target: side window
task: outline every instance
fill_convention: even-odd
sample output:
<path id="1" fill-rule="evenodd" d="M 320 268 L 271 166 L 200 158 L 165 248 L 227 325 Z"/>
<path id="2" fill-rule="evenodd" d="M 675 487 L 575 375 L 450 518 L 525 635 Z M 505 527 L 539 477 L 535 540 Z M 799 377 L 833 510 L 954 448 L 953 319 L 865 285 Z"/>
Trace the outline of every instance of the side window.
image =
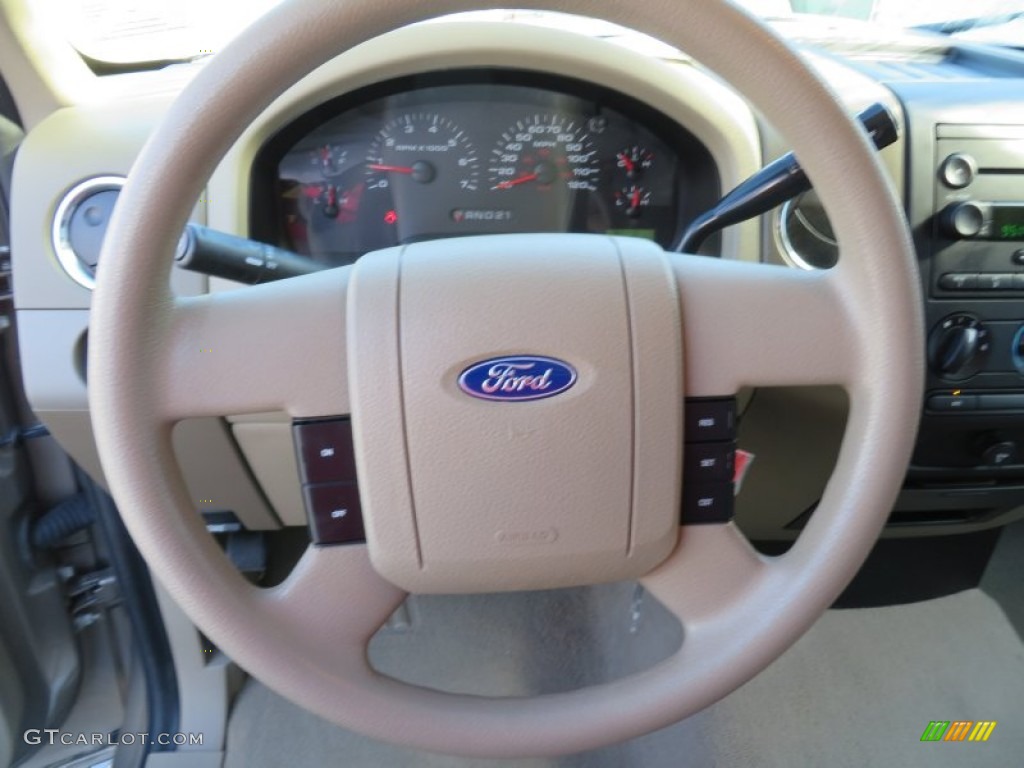
<path id="1" fill-rule="evenodd" d="M 0 117 L 12 123 L 17 126 L 21 126 L 21 120 L 15 103 L 13 97 L 2 76 L 0 76 Z M 2 143 L 0 143 L 0 154 L 2 154 Z"/>

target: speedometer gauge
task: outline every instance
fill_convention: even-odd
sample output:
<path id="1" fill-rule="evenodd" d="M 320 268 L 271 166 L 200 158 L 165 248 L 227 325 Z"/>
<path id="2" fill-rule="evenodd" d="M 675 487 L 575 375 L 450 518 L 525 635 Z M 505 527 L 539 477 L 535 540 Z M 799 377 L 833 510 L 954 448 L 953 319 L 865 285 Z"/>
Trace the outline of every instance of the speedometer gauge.
<path id="1" fill-rule="evenodd" d="M 491 191 L 502 191 L 520 187 L 535 189 L 542 192 L 561 186 L 576 190 L 597 191 L 600 172 L 597 153 L 589 136 L 581 124 L 557 114 L 536 114 L 519 121 L 502 134 L 490 157 L 489 182 Z"/>
<path id="2" fill-rule="evenodd" d="M 438 186 L 449 192 L 453 189 L 471 191 L 478 190 L 479 161 L 476 151 L 462 130 L 451 120 L 434 113 L 413 113 L 402 115 L 387 122 L 372 142 L 367 155 L 367 189 L 382 190 L 398 185 Z"/>

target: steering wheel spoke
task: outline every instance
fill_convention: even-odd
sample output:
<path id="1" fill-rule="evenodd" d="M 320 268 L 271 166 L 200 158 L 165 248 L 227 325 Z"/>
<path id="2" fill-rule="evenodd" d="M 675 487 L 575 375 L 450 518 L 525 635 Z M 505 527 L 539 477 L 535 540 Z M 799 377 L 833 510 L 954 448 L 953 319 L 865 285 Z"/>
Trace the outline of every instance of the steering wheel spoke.
<path id="1" fill-rule="evenodd" d="M 672 255 L 672 263 L 680 291 L 683 317 L 685 360 L 685 392 L 691 397 L 728 395 L 745 386 L 769 386 L 849 383 L 855 368 L 856 341 L 832 272 L 809 272 L 789 268 L 685 255 Z"/>
<path id="2" fill-rule="evenodd" d="M 174 301 L 161 337 L 161 416 L 171 422 L 188 417 L 231 415 L 285 410 L 295 417 L 348 413 L 348 390 L 345 362 L 346 358 L 345 299 L 349 270 L 343 268 L 237 290 Z"/>
<path id="3" fill-rule="evenodd" d="M 663 603 L 686 626 L 723 610 L 734 598 L 748 593 L 756 579 L 763 575 L 772 562 L 757 553 L 749 542 L 732 523 L 716 525 L 692 525 L 683 527 L 678 545 L 670 557 L 642 580 L 643 585 Z"/>
<path id="4" fill-rule="evenodd" d="M 380 577 L 371 565 L 365 545 L 323 546 L 310 545 L 286 580 L 279 585 L 259 592 L 259 599 L 266 607 L 268 614 L 275 617 L 275 625 L 305 628 L 305 641 L 315 647 L 306 650 L 316 655 L 327 653 L 343 664 L 356 668 L 366 666 L 366 647 L 373 635 L 404 600 L 406 593 Z M 344 601 L 335 598 L 341 588 L 347 597 Z"/>

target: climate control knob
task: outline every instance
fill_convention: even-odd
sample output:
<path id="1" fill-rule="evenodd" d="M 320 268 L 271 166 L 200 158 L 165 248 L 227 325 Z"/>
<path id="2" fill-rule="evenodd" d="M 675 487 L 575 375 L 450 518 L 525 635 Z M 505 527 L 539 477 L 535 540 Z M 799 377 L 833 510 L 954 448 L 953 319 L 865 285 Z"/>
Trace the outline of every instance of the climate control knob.
<path id="1" fill-rule="evenodd" d="M 989 331 L 977 317 L 964 313 L 958 313 L 943 319 L 931 332 L 928 343 L 928 359 L 933 371 L 940 376 L 949 380 L 960 380 L 968 378 L 981 370 L 987 360 L 991 345 Z"/>

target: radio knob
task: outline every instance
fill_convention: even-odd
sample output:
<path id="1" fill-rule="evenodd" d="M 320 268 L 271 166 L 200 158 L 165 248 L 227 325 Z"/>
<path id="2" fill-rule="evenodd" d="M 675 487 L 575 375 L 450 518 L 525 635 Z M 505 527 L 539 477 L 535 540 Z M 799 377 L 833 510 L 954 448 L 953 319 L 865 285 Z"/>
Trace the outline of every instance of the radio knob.
<path id="1" fill-rule="evenodd" d="M 985 212 L 981 206 L 972 202 L 963 202 L 949 205 L 943 212 L 941 216 L 941 223 L 943 231 L 950 237 L 954 239 L 967 239 L 977 236 L 985 225 Z"/>
<path id="2" fill-rule="evenodd" d="M 946 157 L 940 167 L 939 174 L 942 181 L 946 186 L 955 189 L 964 188 L 972 183 L 978 170 L 977 164 L 973 157 L 964 153 L 953 153 Z"/>
<path id="3" fill-rule="evenodd" d="M 934 328 L 929 337 L 928 350 L 928 358 L 933 371 L 944 378 L 952 380 L 966 379 L 979 371 L 987 359 L 990 348 L 989 331 L 978 319 L 971 315 L 962 313 L 948 316 Z"/>

